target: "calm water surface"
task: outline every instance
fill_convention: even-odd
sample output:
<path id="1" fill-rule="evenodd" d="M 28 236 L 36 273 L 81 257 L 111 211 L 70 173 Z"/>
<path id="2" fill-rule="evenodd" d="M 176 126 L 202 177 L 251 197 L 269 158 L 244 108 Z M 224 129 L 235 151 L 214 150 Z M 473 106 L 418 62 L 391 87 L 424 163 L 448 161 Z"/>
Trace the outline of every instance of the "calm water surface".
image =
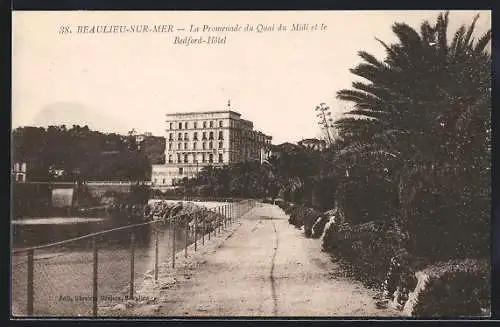
<path id="1" fill-rule="evenodd" d="M 36 315 L 51 316 L 91 316 L 92 304 L 91 298 L 92 292 L 93 258 L 92 241 L 88 238 L 59 246 L 36 250 L 34 254 L 34 310 Z M 169 263 L 174 249 L 173 233 L 168 225 L 157 227 L 146 225 L 130 230 L 125 230 L 108 233 L 97 238 L 98 252 L 98 296 L 118 297 L 127 294 L 131 274 L 130 270 L 131 256 L 131 234 L 134 233 L 134 278 L 139 286 L 145 274 L 153 269 L 155 252 L 155 233 L 158 233 L 159 242 L 159 263 Z M 111 217 L 103 215 L 94 217 L 59 217 L 26 219 L 12 222 L 13 242 L 14 249 L 48 244 L 127 225 L 127 217 Z M 27 262 L 26 253 L 12 255 L 12 314 L 20 316 L 26 315 L 27 299 Z M 186 243 L 192 243 L 194 236 L 178 228 L 175 232 L 175 252 L 182 251 Z M 215 207 L 218 203 L 199 203 L 208 207 Z"/>

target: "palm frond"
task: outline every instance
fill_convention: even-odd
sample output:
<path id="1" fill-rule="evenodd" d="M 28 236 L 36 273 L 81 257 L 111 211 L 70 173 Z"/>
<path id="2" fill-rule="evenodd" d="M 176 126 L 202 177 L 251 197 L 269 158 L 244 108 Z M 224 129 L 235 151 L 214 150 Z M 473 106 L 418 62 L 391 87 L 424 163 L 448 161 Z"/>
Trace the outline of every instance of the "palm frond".
<path id="1" fill-rule="evenodd" d="M 456 32 L 454 37 L 450 46 L 450 55 L 453 57 L 451 58 L 455 58 L 460 54 L 460 50 L 462 46 L 462 42 L 465 35 L 466 29 L 465 25 L 462 25 Z"/>
<path id="2" fill-rule="evenodd" d="M 464 41 L 463 41 L 465 46 L 467 46 L 470 44 L 471 38 L 472 35 L 477 21 L 479 18 L 479 14 L 478 14 L 474 17 L 473 21 L 469 27 L 465 36 Z"/>
<path id="3" fill-rule="evenodd" d="M 443 14 L 442 12 L 439 16 L 435 27 L 437 35 L 437 42 L 438 50 L 442 57 L 446 57 L 446 56 L 448 52 L 447 35 L 449 11 L 447 11 Z"/>
<path id="4" fill-rule="evenodd" d="M 379 85 L 369 84 L 364 83 L 360 82 L 353 82 L 352 84 L 353 88 L 354 88 L 361 91 L 372 94 L 380 99 L 382 99 L 387 98 L 390 94 L 390 93 L 387 88 Z"/>
<path id="5" fill-rule="evenodd" d="M 365 51 L 360 51 L 359 50 L 358 55 L 362 58 L 368 63 L 378 68 L 381 68 L 385 66 L 383 62 L 381 62 L 376 58 L 372 55 Z"/>
<path id="6" fill-rule="evenodd" d="M 481 36 L 477 42 L 475 47 L 474 50 L 477 53 L 482 53 L 485 49 L 488 44 L 491 40 L 491 29 L 490 29 L 482 36 Z"/>

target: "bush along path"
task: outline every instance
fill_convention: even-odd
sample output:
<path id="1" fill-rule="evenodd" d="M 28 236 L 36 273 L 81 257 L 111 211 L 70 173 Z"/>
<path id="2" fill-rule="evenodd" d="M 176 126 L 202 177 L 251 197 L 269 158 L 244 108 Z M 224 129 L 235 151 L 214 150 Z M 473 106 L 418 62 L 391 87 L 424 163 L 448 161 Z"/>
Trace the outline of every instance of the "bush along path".
<path id="1" fill-rule="evenodd" d="M 276 206 L 269 204 L 259 204 L 217 236 L 208 241 L 196 252 L 190 247 L 187 258 L 180 254 L 174 270 L 167 264 L 161 267 L 159 279 L 156 283 L 146 276 L 143 286 L 139 293 L 140 298 L 149 299 L 110 314 L 125 316 L 228 316 L 232 317 L 245 316 L 325 316 L 398 316 L 399 312 L 390 308 L 378 309 L 374 300 L 375 292 L 365 287 L 361 283 L 344 276 L 342 268 L 331 260 L 327 253 L 321 251 L 321 244 L 314 240 L 302 237 L 300 230 L 289 227 L 286 214 Z"/>
<path id="2" fill-rule="evenodd" d="M 441 261 L 430 258 L 419 257 L 408 252 L 403 245 L 401 234 L 393 223 L 374 221 L 353 226 L 347 223 L 340 211 L 336 209 L 322 212 L 293 203 L 282 202 L 277 203 L 289 217 L 288 222 L 304 232 L 305 237 L 321 239 L 322 250 L 330 253 L 343 268 L 367 286 L 377 291 L 377 307 L 397 310 L 401 316 L 433 317 L 456 317 L 489 316 L 491 311 L 490 304 L 490 261 L 482 258 L 463 258 Z"/>

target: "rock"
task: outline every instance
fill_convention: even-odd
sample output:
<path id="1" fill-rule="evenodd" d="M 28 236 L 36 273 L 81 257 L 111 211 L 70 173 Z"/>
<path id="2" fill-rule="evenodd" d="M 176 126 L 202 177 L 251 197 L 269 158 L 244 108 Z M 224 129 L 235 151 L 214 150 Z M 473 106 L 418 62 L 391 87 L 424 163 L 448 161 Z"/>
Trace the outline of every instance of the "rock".
<path id="1" fill-rule="evenodd" d="M 162 281 L 161 281 L 160 285 L 160 289 L 167 289 L 171 287 L 176 283 L 176 279 L 171 277 L 170 277 L 166 279 Z"/>
<path id="2" fill-rule="evenodd" d="M 134 306 L 135 304 L 136 303 L 132 300 L 127 300 L 125 303 L 126 308 L 130 308 Z"/>
<path id="3" fill-rule="evenodd" d="M 386 300 L 380 300 L 375 303 L 376 308 L 379 309 L 384 309 L 388 308 L 389 304 L 389 300 L 385 299 Z"/>
<path id="4" fill-rule="evenodd" d="M 412 316 L 414 309 L 415 305 L 418 303 L 418 299 L 421 292 L 424 291 L 429 280 L 429 275 L 428 275 L 423 272 L 416 272 L 415 275 L 417 279 L 417 285 L 413 291 L 409 293 L 408 299 L 405 304 L 402 311 L 405 316 Z"/>
<path id="5" fill-rule="evenodd" d="M 198 311 L 202 311 L 205 312 L 209 310 L 207 309 L 201 305 L 199 305 L 196 310 Z"/>
<path id="6" fill-rule="evenodd" d="M 159 312 L 162 307 L 161 305 L 155 305 L 152 307 L 152 311 L 156 313 Z"/>
<path id="7" fill-rule="evenodd" d="M 126 310 L 127 307 L 126 306 L 124 303 L 121 303 L 116 305 L 112 308 L 115 310 L 121 311 Z"/>

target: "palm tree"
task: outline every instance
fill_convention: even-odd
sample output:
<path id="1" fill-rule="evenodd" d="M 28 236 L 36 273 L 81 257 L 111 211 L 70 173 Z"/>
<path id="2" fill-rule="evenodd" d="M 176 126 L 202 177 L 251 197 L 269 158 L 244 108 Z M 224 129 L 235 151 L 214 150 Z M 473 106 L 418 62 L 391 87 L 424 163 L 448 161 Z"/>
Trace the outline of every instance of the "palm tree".
<path id="1" fill-rule="evenodd" d="M 351 116 L 337 120 L 335 124 L 342 139 L 341 153 L 335 163 L 339 168 L 362 167 L 367 171 L 369 167 L 380 172 L 379 177 L 390 180 L 399 193 L 400 226 L 405 230 L 420 216 L 432 216 L 432 205 L 427 207 L 418 204 L 417 199 L 425 189 L 440 199 L 439 203 L 455 207 L 450 212 L 457 215 L 468 211 L 458 203 L 467 196 L 463 191 L 459 198 L 446 194 L 449 190 L 438 185 L 437 181 L 451 183 L 461 190 L 470 186 L 463 182 L 466 177 L 472 178 L 473 189 L 480 190 L 482 201 L 490 196 L 487 190 L 490 160 L 490 129 L 489 125 L 491 74 L 491 56 L 486 48 L 491 39 L 491 30 L 474 40 L 473 35 L 478 15 L 469 27 L 463 26 L 458 29 L 450 43 L 447 39 L 448 21 L 448 12 L 439 15 L 434 26 L 426 21 L 421 25 L 419 33 L 405 23 L 395 23 L 392 28 L 398 39 L 397 43 L 390 45 L 378 40 L 387 52 L 386 60 L 380 61 L 367 52 L 360 51 L 359 56 L 365 61 L 350 71 L 368 82 L 353 82 L 353 89 L 338 91 L 337 98 L 354 103 L 354 109 L 347 113 Z M 483 225 L 488 220 L 482 211 L 482 218 L 476 217 Z"/>

